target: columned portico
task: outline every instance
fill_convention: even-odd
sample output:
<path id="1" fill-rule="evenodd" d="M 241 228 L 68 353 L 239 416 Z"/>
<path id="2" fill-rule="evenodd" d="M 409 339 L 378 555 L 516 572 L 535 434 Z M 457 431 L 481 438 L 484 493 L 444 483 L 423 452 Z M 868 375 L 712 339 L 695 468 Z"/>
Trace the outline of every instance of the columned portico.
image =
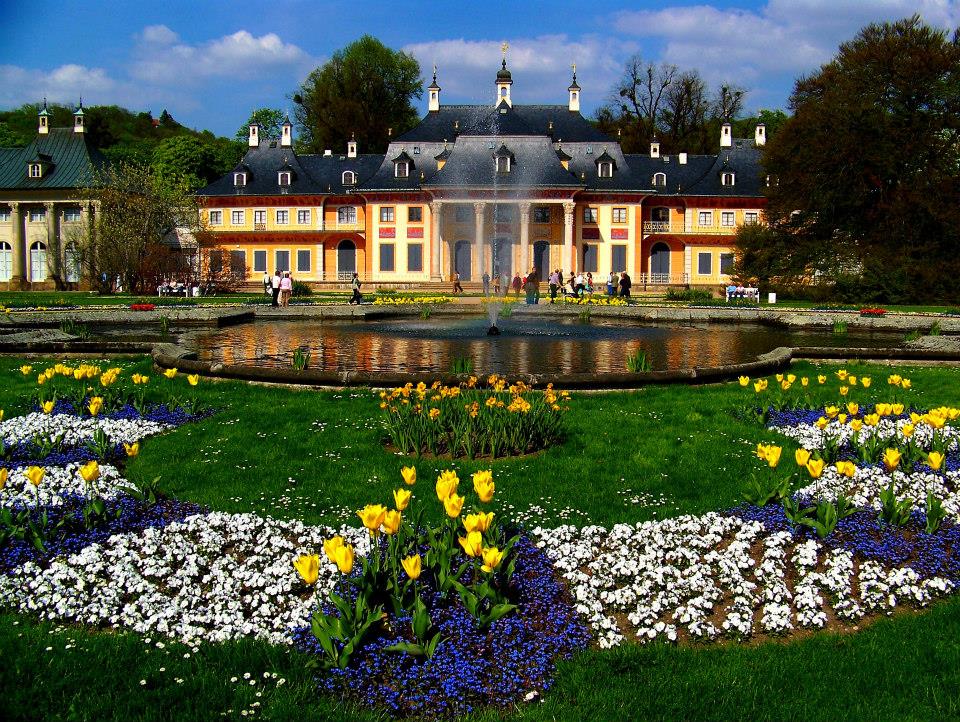
<path id="1" fill-rule="evenodd" d="M 471 276 L 473 281 L 479 281 L 483 273 L 484 265 L 484 227 L 486 202 L 474 202 L 475 218 L 475 234 L 474 251 L 472 255 L 471 263 L 472 271 Z"/>
<path id="2" fill-rule="evenodd" d="M 525 274 L 530 270 L 529 259 L 529 230 L 531 202 L 519 202 L 520 222 L 520 265 L 521 271 Z M 542 275 L 544 269 L 539 269 Z"/>
<path id="3" fill-rule="evenodd" d="M 442 224 L 443 204 L 438 201 L 432 201 L 429 205 L 431 213 L 432 228 L 431 235 L 431 280 L 438 282 L 442 280 L 442 252 L 444 245 L 442 234 Z"/>
<path id="4" fill-rule="evenodd" d="M 24 237 L 24 223 L 21 211 L 21 202 L 10 202 L 12 231 L 11 236 L 12 244 L 12 267 L 11 286 L 25 288 L 26 280 L 26 253 Z"/>
<path id="5" fill-rule="evenodd" d="M 52 278 L 59 279 L 61 268 L 60 257 L 62 250 L 60 246 L 57 227 L 56 208 L 53 202 L 44 202 L 46 225 L 47 242 L 46 240 L 48 269 Z"/>

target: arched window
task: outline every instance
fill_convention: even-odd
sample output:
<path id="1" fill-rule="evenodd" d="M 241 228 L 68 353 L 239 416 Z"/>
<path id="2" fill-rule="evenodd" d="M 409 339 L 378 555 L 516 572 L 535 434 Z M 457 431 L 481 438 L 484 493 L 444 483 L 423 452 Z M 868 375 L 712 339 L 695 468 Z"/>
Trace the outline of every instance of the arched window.
<path id="1" fill-rule="evenodd" d="M 602 162 L 598 164 L 598 172 L 600 178 L 612 178 L 613 168 L 613 164 L 609 162 Z"/>
<path id="2" fill-rule="evenodd" d="M 350 280 L 353 274 L 356 270 L 356 246 L 354 242 L 345 238 L 339 242 L 337 248 L 337 276 L 338 280 Z"/>
<path id="3" fill-rule="evenodd" d="M 234 173 L 234 183 L 235 187 L 242 187 L 246 186 L 247 178 L 246 172 Z"/>
<path id="4" fill-rule="evenodd" d="M 659 187 L 665 187 L 667 183 L 666 174 L 661 172 L 659 172 L 654 174 L 653 179 L 653 185 Z"/>
<path id="5" fill-rule="evenodd" d="M 509 173 L 510 169 L 510 156 L 497 156 L 496 159 L 496 169 L 498 173 Z"/>
<path id="6" fill-rule="evenodd" d="M 289 186 L 291 183 L 291 172 L 278 172 L 278 184 L 281 186 Z"/>
<path id="7" fill-rule="evenodd" d="M 75 244 L 71 242 L 66 245 L 64 254 L 65 264 L 65 280 L 69 283 L 79 283 L 81 272 L 81 261 L 80 254 Z"/>
<path id="8" fill-rule="evenodd" d="M 735 183 L 735 174 L 731 172 L 725 172 L 721 174 L 721 182 L 723 186 L 733 186 Z"/>
<path id="9" fill-rule="evenodd" d="M 356 183 L 356 174 L 352 171 L 344 171 L 342 175 L 342 185 L 352 185 Z"/>
<path id="10" fill-rule="evenodd" d="M 37 241 L 30 245 L 31 281 L 36 282 L 45 281 L 47 277 L 47 249 L 44 243 Z"/>
<path id="11" fill-rule="evenodd" d="M 37 179 L 42 177 L 42 167 L 40 163 L 30 163 L 29 166 L 29 177 L 32 178 Z"/>
<path id="12" fill-rule="evenodd" d="M 12 277 L 12 249 L 10 244 L 6 242 L 0 242 L 0 282 L 10 281 Z"/>
<path id="13" fill-rule="evenodd" d="M 395 165 L 395 177 L 400 178 L 407 178 L 409 175 L 409 163 L 405 161 L 398 161 Z"/>

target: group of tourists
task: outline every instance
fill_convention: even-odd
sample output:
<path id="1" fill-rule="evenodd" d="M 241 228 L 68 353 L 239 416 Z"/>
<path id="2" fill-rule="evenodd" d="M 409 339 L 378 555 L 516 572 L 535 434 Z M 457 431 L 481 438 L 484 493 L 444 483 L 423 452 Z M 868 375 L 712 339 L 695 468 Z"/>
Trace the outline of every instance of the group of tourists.
<path id="1" fill-rule="evenodd" d="M 263 281 L 264 292 L 266 296 L 271 297 L 271 307 L 288 307 L 293 287 L 293 279 L 289 271 L 284 271 L 276 270 L 272 277 L 266 272 L 264 272 Z"/>
<path id="2" fill-rule="evenodd" d="M 562 269 L 558 269 L 550 274 L 549 281 L 551 303 L 555 303 L 558 291 L 564 298 L 569 296 L 576 298 L 592 297 L 597 290 L 592 272 L 571 273 L 569 277 L 565 279 Z M 612 271 L 608 275 L 606 283 L 606 294 L 608 298 L 620 297 L 629 299 L 632 280 L 625 271 L 618 274 Z"/>

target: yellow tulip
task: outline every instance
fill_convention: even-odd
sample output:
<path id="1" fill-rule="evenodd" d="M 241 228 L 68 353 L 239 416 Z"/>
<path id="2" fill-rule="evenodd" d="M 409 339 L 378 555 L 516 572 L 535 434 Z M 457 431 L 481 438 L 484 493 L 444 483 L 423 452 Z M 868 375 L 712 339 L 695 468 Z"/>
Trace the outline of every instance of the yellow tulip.
<path id="1" fill-rule="evenodd" d="M 862 377 L 860 380 L 861 386 L 865 388 L 869 388 L 871 384 L 872 380 L 870 377 Z"/>
<path id="2" fill-rule="evenodd" d="M 935 429 L 941 429 L 945 424 L 945 418 L 938 414 L 932 412 L 924 415 L 923 419 L 925 423 Z"/>
<path id="3" fill-rule="evenodd" d="M 741 387 L 745 387 L 749 385 L 750 381 L 750 377 L 748 376 L 741 376 L 738 378 L 739 384 Z"/>
<path id="4" fill-rule="evenodd" d="M 825 466 L 825 462 L 820 459 L 811 459 L 806 465 L 808 472 L 813 479 L 819 479 Z"/>
<path id="5" fill-rule="evenodd" d="M 493 512 L 480 512 L 472 514 L 466 515 L 462 521 L 467 532 L 472 532 L 476 531 L 482 533 L 487 531 L 491 523 L 494 516 Z"/>
<path id="6" fill-rule="evenodd" d="M 845 424 L 847 420 L 848 416 L 848 415 L 844 413 L 840 413 L 837 417 L 837 421 L 841 424 Z"/>
<path id="7" fill-rule="evenodd" d="M 826 375 L 818 375 L 817 380 L 818 378 L 818 383 L 822 385 L 826 383 L 827 377 Z"/>
<path id="8" fill-rule="evenodd" d="M 928 454 L 927 462 L 931 469 L 935 471 L 939 470 L 943 464 L 945 457 L 942 453 L 934 451 Z"/>
<path id="9" fill-rule="evenodd" d="M 408 557 L 401 560 L 401 564 L 408 577 L 412 580 L 418 579 L 421 573 L 422 567 L 422 561 L 420 555 L 416 554 Z"/>
<path id="10" fill-rule="evenodd" d="M 814 424 L 818 429 L 822 429 L 826 428 L 829 422 L 826 417 L 821 416 Z"/>
<path id="11" fill-rule="evenodd" d="M 323 545 L 324 552 L 325 554 L 331 562 L 336 563 L 336 559 L 337 551 L 344 546 L 344 540 L 342 536 L 337 535 L 328 540 L 324 540 Z"/>
<path id="12" fill-rule="evenodd" d="M 456 518 L 460 515 L 465 498 L 454 493 L 444 499 L 443 502 L 445 510 L 448 516 L 452 518 Z"/>
<path id="13" fill-rule="evenodd" d="M 200 378 L 199 374 L 192 374 L 187 377 L 189 385 L 194 386 L 198 384 Z"/>
<path id="14" fill-rule="evenodd" d="M 91 416 L 97 416 L 101 410 L 103 405 L 103 399 L 100 397 L 92 397 L 89 403 L 88 408 Z"/>
<path id="15" fill-rule="evenodd" d="M 754 387 L 756 394 L 766 390 L 768 386 L 768 383 L 766 379 L 761 379 L 754 382 Z"/>
<path id="16" fill-rule="evenodd" d="M 363 509 L 356 512 L 363 524 L 372 534 L 378 531 L 383 522 L 387 511 L 385 507 L 379 504 L 373 505 L 368 504 Z"/>
<path id="17" fill-rule="evenodd" d="M 319 557 L 315 554 L 309 555 L 302 555 L 293 562 L 293 566 L 303 579 L 306 584 L 311 585 L 315 584 L 319 575 Z"/>
<path id="18" fill-rule="evenodd" d="M 839 392 L 841 396 L 845 397 L 847 396 L 849 391 L 849 387 L 847 386 L 842 386 L 839 388 Z"/>
<path id="19" fill-rule="evenodd" d="M 782 451 L 782 447 L 772 445 L 767 447 L 766 460 L 770 468 L 776 468 L 780 459 Z"/>
<path id="20" fill-rule="evenodd" d="M 849 478 L 853 478 L 856 471 L 856 465 L 849 461 L 837 461 L 835 466 L 838 473 Z"/>
<path id="21" fill-rule="evenodd" d="M 457 474 L 453 471 L 444 471 L 439 476 L 436 483 L 436 491 L 438 498 L 441 502 L 456 492 L 459 481 Z"/>
<path id="22" fill-rule="evenodd" d="M 790 389 L 792 385 L 789 381 L 785 380 L 784 380 L 780 382 L 781 390 L 786 391 Z"/>
<path id="23" fill-rule="evenodd" d="M 808 387 L 809 383 L 809 379 L 806 377 L 802 377 L 801 380 L 801 384 L 804 388 Z"/>
<path id="24" fill-rule="evenodd" d="M 33 367 L 30 365 L 24 365 L 20 367 L 21 374 L 25 376 L 29 375 L 31 372 Z"/>
<path id="25" fill-rule="evenodd" d="M 855 402 L 849 402 L 846 406 L 848 413 L 852 416 L 856 416 L 859 411 L 859 405 Z"/>
<path id="26" fill-rule="evenodd" d="M 49 414 L 53 411 L 55 404 L 53 400 L 42 403 L 42 410 L 44 414 Z"/>
<path id="27" fill-rule="evenodd" d="M 26 475 L 31 484 L 37 487 L 41 484 L 45 474 L 45 469 L 42 467 L 32 466 L 27 469 Z"/>
<path id="28" fill-rule="evenodd" d="M 903 404 L 899 403 L 895 403 L 891 405 L 891 410 L 894 415 L 901 415 L 904 410 Z"/>
<path id="29" fill-rule="evenodd" d="M 407 467 L 401 467 L 401 475 L 404 482 L 408 485 L 412 485 L 416 482 L 417 474 L 416 468 L 412 466 Z"/>
<path id="30" fill-rule="evenodd" d="M 857 384 L 857 377 L 852 375 L 851 375 L 847 377 L 847 382 L 849 386 L 856 386 Z"/>
<path id="31" fill-rule="evenodd" d="M 481 502 L 486 503 L 490 502 L 493 497 L 495 489 L 495 484 L 493 481 L 492 472 L 488 470 L 476 472 L 473 476 L 474 488 Z"/>
<path id="32" fill-rule="evenodd" d="M 382 526 L 384 533 L 390 536 L 396 533 L 399 529 L 402 518 L 401 512 L 394 510 L 390 510 L 385 513 Z"/>
<path id="33" fill-rule="evenodd" d="M 127 457 L 136 457 L 139 452 L 139 442 L 135 442 L 131 444 L 124 443 L 124 447 Z"/>
<path id="34" fill-rule="evenodd" d="M 836 372 L 837 377 L 842 381 L 846 379 L 848 375 L 848 371 L 844 369 L 841 369 Z"/>
<path id="35" fill-rule="evenodd" d="M 901 382 L 901 388 L 906 389 L 910 389 L 912 385 L 911 380 L 907 378 L 903 378 Z"/>
<path id="36" fill-rule="evenodd" d="M 859 419 L 854 419 L 849 424 L 850 428 L 855 432 L 859 432 L 863 425 L 863 421 Z"/>
<path id="37" fill-rule="evenodd" d="M 788 374 L 786 377 L 787 381 L 792 384 L 796 381 L 796 376 L 793 374 Z"/>
<path id="38" fill-rule="evenodd" d="M 396 508 L 400 511 L 404 511 L 409 504 L 411 496 L 411 492 L 403 488 L 395 490 L 393 492 Z"/>
<path id="39" fill-rule="evenodd" d="M 888 384 L 890 385 L 899 386 L 902 381 L 902 376 L 896 374 L 888 376 Z"/>
<path id="40" fill-rule="evenodd" d="M 827 417 L 831 419 L 835 418 L 839 412 L 839 407 L 831 405 L 832 406 L 826 406 L 824 410 Z"/>
<path id="41" fill-rule="evenodd" d="M 164 376 L 169 379 L 173 379 L 176 375 L 178 370 L 174 367 L 175 368 L 166 369 L 163 373 Z"/>
<path id="42" fill-rule="evenodd" d="M 901 458 L 900 450 L 889 448 L 884 451 L 882 459 L 886 470 L 891 472 L 898 467 Z"/>
<path id="43" fill-rule="evenodd" d="M 891 405 L 886 403 L 877 403 L 875 406 L 875 413 L 880 416 L 888 416 L 891 412 Z"/>
<path id="44" fill-rule="evenodd" d="M 798 466 L 803 467 L 808 463 L 811 457 L 811 453 L 807 449 L 802 448 L 795 450 L 795 460 Z"/>
<path id="45" fill-rule="evenodd" d="M 863 422 L 868 426 L 876 426 L 879 422 L 879 415 L 875 413 L 873 414 L 868 414 L 863 417 Z"/>
<path id="46" fill-rule="evenodd" d="M 9 472 L 5 467 L 0 470 L 0 491 L 5 487 L 8 477 Z"/>
<path id="47" fill-rule="evenodd" d="M 344 545 L 337 550 L 336 559 L 335 561 L 340 572 L 344 574 L 348 574 L 352 571 L 355 557 L 352 545 Z"/>
<path id="48" fill-rule="evenodd" d="M 782 374 L 777 374 L 776 373 L 775 378 L 778 383 L 783 381 L 784 377 L 784 375 Z"/>
<path id="49" fill-rule="evenodd" d="M 911 424 L 906 424 L 901 427 L 901 434 L 906 438 L 911 438 L 915 430 L 915 426 Z"/>
<path id="50" fill-rule="evenodd" d="M 480 556 L 483 548 L 483 542 L 481 533 L 477 531 L 472 532 L 468 532 L 466 537 L 458 537 L 459 542 L 467 556 L 472 557 Z"/>
<path id="51" fill-rule="evenodd" d="M 96 460 L 92 460 L 81 466 L 79 470 L 81 476 L 85 482 L 90 483 L 94 481 L 100 477 L 100 471 L 99 466 Z"/>
<path id="52" fill-rule="evenodd" d="M 483 563 L 481 570 L 487 573 L 491 573 L 501 562 L 504 554 L 496 547 L 484 548 L 482 553 Z"/>

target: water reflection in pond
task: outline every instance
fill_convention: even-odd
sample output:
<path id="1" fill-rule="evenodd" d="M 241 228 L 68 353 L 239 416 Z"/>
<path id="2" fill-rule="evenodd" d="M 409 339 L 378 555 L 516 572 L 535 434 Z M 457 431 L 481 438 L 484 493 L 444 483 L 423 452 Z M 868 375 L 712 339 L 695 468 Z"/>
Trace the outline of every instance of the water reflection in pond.
<path id="1" fill-rule="evenodd" d="M 309 348 L 311 368 L 333 371 L 352 370 L 414 372 L 447 371 L 455 358 L 470 358 L 479 373 L 565 373 L 626 371 L 626 357 L 637 350 L 645 351 L 655 370 L 716 365 L 748 361 L 779 346 L 890 346 L 899 344 L 900 335 L 856 333 L 836 337 L 831 331 L 793 331 L 756 325 L 639 326 L 616 319 L 594 319 L 586 324 L 573 319 L 508 318 L 500 321 L 501 336 L 486 336 L 487 322 L 480 318 L 446 318 L 423 320 L 407 319 L 369 322 L 263 321 L 227 328 L 192 331 L 180 337 L 184 344 L 197 349 L 202 360 L 248 365 L 290 367 L 294 349 Z"/>

